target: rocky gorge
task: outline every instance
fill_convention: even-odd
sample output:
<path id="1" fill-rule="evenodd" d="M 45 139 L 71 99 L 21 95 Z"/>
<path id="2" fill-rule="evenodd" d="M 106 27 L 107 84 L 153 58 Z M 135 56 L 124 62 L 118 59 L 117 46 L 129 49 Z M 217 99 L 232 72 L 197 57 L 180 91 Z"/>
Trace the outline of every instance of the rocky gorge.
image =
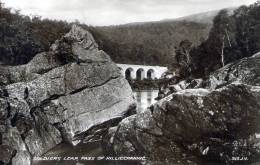
<path id="1" fill-rule="evenodd" d="M 27 64 L 19 66 L 1 66 L 0 79 L 0 164 L 26 165 L 31 165 L 33 156 L 40 156 L 57 145 L 62 142 L 70 143 L 75 145 L 83 141 L 93 141 L 100 138 L 103 131 L 110 127 L 115 125 L 124 118 L 135 113 L 135 107 L 136 105 L 131 88 L 127 81 L 122 76 L 119 69 L 105 52 L 99 49 L 92 35 L 87 31 L 76 25 L 74 25 L 69 33 L 64 36 L 53 44 L 48 52 L 39 53 Z"/>
<path id="2" fill-rule="evenodd" d="M 81 143 L 102 140 L 102 149 L 106 156 L 146 156 L 146 161 L 133 163 L 140 164 L 179 164 L 184 165 L 189 164 L 193 165 L 214 164 L 247 164 L 259 162 L 260 150 L 260 54 L 233 62 L 214 72 L 204 79 L 191 79 L 182 81 L 176 84 L 166 86 L 159 94 L 160 100 L 141 112 L 136 111 L 136 104 L 131 87 L 121 74 L 119 69 L 106 53 L 100 49 L 90 33 L 79 26 L 74 25 L 68 33 L 52 45 L 49 51 L 37 54 L 28 64 L 17 66 L 0 66 L 0 164 L 31 165 L 33 157 L 42 155 L 61 143 L 76 145 Z"/>
<path id="3" fill-rule="evenodd" d="M 214 72 L 204 79 L 192 79 L 183 81 L 177 84 L 167 86 L 160 94 L 160 100 L 156 103 L 148 108 L 143 112 L 136 114 L 124 119 L 118 126 L 109 129 L 106 136 L 103 139 L 103 149 L 109 154 L 120 156 L 139 156 L 146 155 L 147 161 L 143 164 L 200 164 L 253 164 L 260 161 L 260 139 L 259 135 L 260 131 L 260 53 L 251 57 L 245 58 L 230 64 Z"/>

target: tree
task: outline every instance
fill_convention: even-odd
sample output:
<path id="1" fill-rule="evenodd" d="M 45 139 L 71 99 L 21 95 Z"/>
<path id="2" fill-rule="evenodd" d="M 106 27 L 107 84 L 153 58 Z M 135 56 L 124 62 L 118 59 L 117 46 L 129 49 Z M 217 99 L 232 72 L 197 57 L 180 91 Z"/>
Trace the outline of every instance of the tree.
<path id="1" fill-rule="evenodd" d="M 249 52 L 250 54 L 254 54 L 258 52 L 260 47 L 260 1 L 257 1 L 257 2 L 250 6 L 249 5 L 248 15 L 250 22 L 248 29 L 248 46 Z"/>
<path id="2" fill-rule="evenodd" d="M 49 47 L 55 40 L 59 38 L 64 34 L 70 29 L 70 25 L 68 23 L 60 21 L 54 21 L 46 19 L 42 20 L 41 17 L 36 16 L 31 19 L 30 17 L 21 15 L 19 11 L 11 12 L 9 8 L 3 7 L 5 6 L 0 2 L 0 59 L 1 63 L 13 65 L 17 65 L 26 63 L 34 57 L 38 53 L 44 51 L 48 51 Z"/>
<path id="3" fill-rule="evenodd" d="M 226 10 L 221 10 L 217 16 L 215 17 L 213 22 L 214 22 L 213 28 L 211 30 L 209 40 L 208 42 L 210 43 L 210 41 L 214 40 L 219 43 L 212 42 L 214 43 L 212 44 L 216 44 L 217 48 L 216 52 L 210 52 L 210 54 L 214 54 L 216 57 L 214 58 L 218 60 L 217 61 L 216 64 L 220 63 L 222 67 L 223 66 L 225 65 L 225 49 L 227 46 L 231 48 L 232 46 L 230 36 L 230 34 L 229 34 L 232 29 L 231 28 L 231 20 L 228 14 L 228 11 Z M 214 53 L 219 53 L 219 55 L 218 55 Z M 211 57 L 212 59 L 212 56 Z"/>
<path id="4" fill-rule="evenodd" d="M 213 25 L 207 40 L 197 47 L 193 48 L 190 53 L 193 61 L 194 67 L 191 73 L 197 77 L 201 77 L 206 76 L 211 72 L 229 63 L 242 58 L 250 56 L 260 51 L 260 0 L 252 5 L 248 6 L 242 6 L 234 11 L 235 12 L 231 15 L 225 10 L 220 11 L 218 15 L 214 18 Z"/>
<path id="5" fill-rule="evenodd" d="M 191 58 L 190 53 L 192 45 L 192 43 L 188 40 L 184 40 L 180 42 L 179 47 L 175 49 L 175 53 L 176 55 L 175 57 L 180 69 L 180 73 L 179 73 L 182 78 L 184 78 L 190 75 L 191 69 Z"/>

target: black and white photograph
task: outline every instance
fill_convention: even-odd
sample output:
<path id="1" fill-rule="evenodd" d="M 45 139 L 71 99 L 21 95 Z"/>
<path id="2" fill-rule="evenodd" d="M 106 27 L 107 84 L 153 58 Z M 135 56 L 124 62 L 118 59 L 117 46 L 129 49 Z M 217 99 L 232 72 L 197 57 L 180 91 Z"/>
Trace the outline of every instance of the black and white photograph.
<path id="1" fill-rule="evenodd" d="M 260 0 L 83 0 L 0 0 L 0 165 L 260 165 Z"/>

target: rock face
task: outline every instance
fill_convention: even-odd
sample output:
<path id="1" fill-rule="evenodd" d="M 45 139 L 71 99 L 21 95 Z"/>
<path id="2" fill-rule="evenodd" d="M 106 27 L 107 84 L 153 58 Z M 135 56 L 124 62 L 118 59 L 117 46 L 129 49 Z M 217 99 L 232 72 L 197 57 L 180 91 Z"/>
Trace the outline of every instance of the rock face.
<path id="1" fill-rule="evenodd" d="M 210 89 L 218 88 L 225 85 L 225 84 L 233 82 L 238 82 L 250 85 L 256 86 L 260 86 L 260 55 L 259 53 L 249 58 L 245 58 L 241 60 L 234 63 L 232 63 L 222 68 L 214 73 L 210 75 L 208 85 Z"/>
<path id="2" fill-rule="evenodd" d="M 0 153 L 5 152 L 0 157 L 0 161 L 5 164 L 10 163 L 17 165 L 29 165 L 33 156 L 39 156 L 63 141 L 71 143 L 75 145 L 89 136 L 89 130 L 94 130 L 97 126 L 99 131 L 116 124 L 129 114 L 134 113 L 135 105 L 131 88 L 126 80 L 121 76 L 120 71 L 105 52 L 99 49 L 92 35 L 88 32 L 78 26 L 74 25 L 69 33 L 52 45 L 49 52 L 44 52 L 37 55 L 32 61 L 25 65 L 13 67 L 3 67 L 4 69 L 0 74 L 0 115 Z M 92 131 L 92 134 L 96 133 Z"/>
<path id="3" fill-rule="evenodd" d="M 150 164 L 189 164 L 236 164 L 243 163 L 248 164 L 256 161 L 260 161 L 260 138 L 259 140 L 260 127 L 260 55 L 256 55 L 231 64 L 215 72 L 206 80 L 194 80 L 187 82 L 182 82 L 172 87 L 174 90 L 165 97 L 141 113 L 129 117 L 125 119 L 116 127 L 111 128 L 103 140 L 104 149 L 108 155 L 126 156 L 146 156 Z"/>

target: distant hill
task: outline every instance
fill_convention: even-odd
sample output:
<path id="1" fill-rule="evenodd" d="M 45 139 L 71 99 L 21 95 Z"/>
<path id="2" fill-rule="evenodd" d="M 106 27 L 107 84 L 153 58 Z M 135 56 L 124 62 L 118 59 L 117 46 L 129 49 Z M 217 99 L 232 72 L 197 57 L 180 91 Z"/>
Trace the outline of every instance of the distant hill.
<path id="1" fill-rule="evenodd" d="M 213 10 L 211 11 L 203 12 L 190 15 L 189 15 L 182 17 L 170 19 L 171 18 L 164 19 L 159 21 L 145 22 L 136 22 L 124 24 L 122 26 L 127 26 L 144 25 L 150 23 L 156 23 L 169 22 L 184 21 L 200 23 L 208 24 L 209 23 L 211 24 L 214 18 L 219 12 L 221 10 Z M 229 11 L 230 15 L 232 15 L 233 11 L 238 7 L 234 7 L 230 8 L 224 8 Z M 118 25 L 120 26 L 122 25 Z"/>
<path id="2" fill-rule="evenodd" d="M 212 11 L 200 13 L 196 14 L 183 17 L 175 19 L 175 21 L 182 21 L 180 20 L 184 21 L 183 20 L 187 21 L 191 21 L 199 23 L 212 23 L 213 20 L 216 15 L 218 14 L 219 10 L 214 10 L 216 11 Z"/>
<path id="3" fill-rule="evenodd" d="M 184 17 L 178 19 L 176 20 L 181 20 L 192 21 L 200 23 L 212 23 L 212 22 L 214 18 L 219 12 L 221 10 L 215 10 L 213 11 L 205 12 L 192 15 Z M 232 15 L 234 11 L 237 8 L 226 8 L 225 11 L 226 9 L 229 13 L 229 15 Z"/>
<path id="4" fill-rule="evenodd" d="M 213 23 L 213 21 L 214 17 L 218 14 L 220 10 L 212 10 L 214 11 L 209 11 L 195 14 L 191 15 L 178 18 L 174 19 L 166 19 L 161 21 L 161 22 L 168 21 L 185 21 L 201 23 L 211 23 L 209 24 Z M 231 8 L 226 8 L 226 10 L 228 10 L 230 15 L 232 15 L 234 10 L 237 8 L 235 7 Z"/>

